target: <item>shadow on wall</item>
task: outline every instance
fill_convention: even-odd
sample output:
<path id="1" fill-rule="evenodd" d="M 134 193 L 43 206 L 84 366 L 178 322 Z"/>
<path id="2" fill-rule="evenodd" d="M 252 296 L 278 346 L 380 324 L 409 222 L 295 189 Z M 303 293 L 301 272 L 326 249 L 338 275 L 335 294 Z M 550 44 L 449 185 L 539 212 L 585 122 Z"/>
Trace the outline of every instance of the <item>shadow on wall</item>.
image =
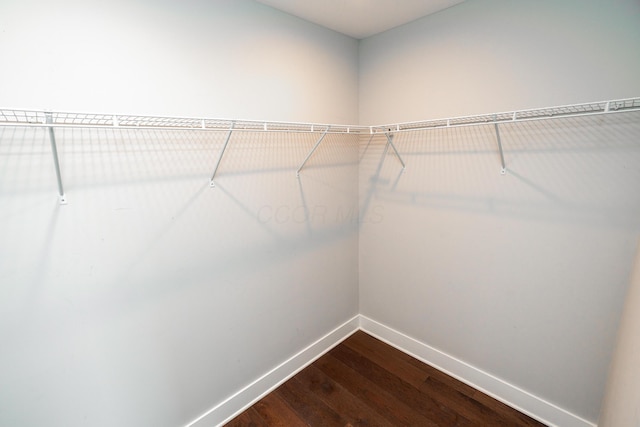
<path id="1" fill-rule="evenodd" d="M 354 314 L 357 304 L 357 135 L 328 135 L 297 179 L 295 171 L 316 142 L 318 134 L 234 133 L 216 176 L 216 189 L 208 184 L 226 133 L 181 131 L 56 129 L 62 174 L 69 205 L 58 206 L 56 182 L 47 135 L 43 129 L 0 128 L 0 283 L 0 324 L 18 326 L 0 331 L 4 343 L 13 350 L 2 353 L 0 376 L 14 386 L 0 395 L 0 423 L 41 425 L 40 417 L 58 417 L 59 425 L 77 424 L 77 411 L 49 412 L 48 407 L 63 407 L 63 402 L 76 402 L 85 408 L 90 420 L 107 422 L 111 425 L 180 425 L 193 418 Z M 29 416 L 12 410 L 28 404 L 36 408 Z M 37 359 L 47 353 L 46 369 L 35 369 L 44 363 Z M 98 417 L 110 406 L 108 419 Z M 104 400 L 82 400 L 100 394 Z"/>
<path id="2" fill-rule="evenodd" d="M 561 222 L 577 222 L 598 226 L 638 227 L 640 223 L 640 199 L 629 195 L 637 194 L 637 184 L 640 180 L 640 113 L 632 112 L 618 115 L 585 117 L 501 124 L 500 129 L 507 169 L 507 176 L 500 175 L 500 157 L 493 125 L 428 130 L 396 134 L 395 143 L 408 166 L 404 174 L 393 152 L 389 150 L 384 136 L 361 137 L 361 176 L 369 180 L 362 185 L 361 205 L 366 207 L 372 198 L 392 204 L 405 204 L 432 209 L 533 220 Z"/>
<path id="3" fill-rule="evenodd" d="M 36 268 L 30 268 L 37 276 L 34 285 L 41 282 L 51 258 L 52 242 L 62 239 L 55 234 L 62 213 L 79 233 L 73 243 L 82 246 L 83 240 L 112 241 L 122 255 L 104 282 L 134 282 L 138 270 L 164 250 L 164 246 L 178 237 L 182 243 L 207 241 L 197 247 L 206 255 L 188 254 L 182 261 L 179 275 L 165 276 L 162 281 L 173 286 L 189 281 L 184 272 L 198 277 L 202 258 L 207 257 L 204 269 L 209 270 L 212 263 L 223 265 L 224 276 L 231 277 L 243 271 L 248 260 L 257 269 L 298 256 L 317 247 L 356 233 L 358 224 L 356 158 L 357 135 L 328 135 L 297 179 L 294 172 L 318 138 L 316 134 L 238 132 L 233 135 L 216 177 L 216 188 L 209 188 L 209 179 L 223 143 L 225 133 L 145 130 L 57 129 L 63 179 L 70 206 L 54 206 L 56 190 L 47 135 L 41 129 L 1 128 L 0 133 L 0 161 L 3 173 L 0 182 L 0 195 L 5 201 L 0 217 L 7 224 L 21 224 L 33 209 L 39 211 L 38 231 L 32 230 L 29 247 L 24 252 L 42 248 Z M 16 235 L 27 234 L 26 227 L 18 227 Z M 85 249 L 101 252 L 95 245 L 89 244 Z M 4 257 L 4 269 L 10 264 L 11 257 Z M 22 254 L 18 245 L 15 258 Z"/>
<path id="4" fill-rule="evenodd" d="M 360 137 L 360 205 L 384 209 L 382 222 L 362 221 L 360 233 L 360 305 L 361 313 L 589 420 L 596 420 L 633 251 L 640 231 L 640 113 L 632 112 L 605 116 L 555 119 L 499 125 L 507 169 L 503 176 L 494 125 L 428 130 L 395 134 L 394 142 L 407 166 L 404 172 L 384 136 Z M 371 217 L 373 208 L 362 213 Z"/>

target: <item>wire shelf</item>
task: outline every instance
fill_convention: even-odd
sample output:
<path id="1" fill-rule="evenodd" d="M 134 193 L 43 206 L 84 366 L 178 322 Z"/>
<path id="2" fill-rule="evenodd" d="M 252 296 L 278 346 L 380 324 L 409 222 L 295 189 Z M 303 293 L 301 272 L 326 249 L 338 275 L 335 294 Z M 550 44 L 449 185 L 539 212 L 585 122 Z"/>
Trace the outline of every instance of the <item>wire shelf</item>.
<path id="1" fill-rule="evenodd" d="M 393 142 L 393 133 L 416 131 L 429 129 L 494 124 L 500 157 L 501 168 L 500 173 L 505 176 L 507 170 L 500 135 L 499 124 L 525 121 L 633 111 L 640 111 L 640 98 L 624 99 L 517 111 L 422 121 L 379 126 L 361 126 L 282 122 L 174 117 L 57 112 L 50 111 L 20 110 L 0 108 L 0 126 L 42 127 L 46 129 L 49 136 L 57 180 L 59 200 L 61 205 L 67 204 L 58 156 L 55 131 L 55 127 L 86 128 L 140 129 L 223 131 L 227 134 L 210 179 L 210 186 L 215 188 L 215 179 L 217 171 L 232 134 L 239 131 L 252 132 L 275 132 L 320 133 L 321 135 L 311 151 L 296 171 L 297 177 L 328 133 L 345 134 L 354 133 L 385 134 L 388 144 L 392 147 L 404 170 L 406 166 Z"/>
<path id="2" fill-rule="evenodd" d="M 45 116 L 44 112 L 38 111 L 15 110 L 5 109 L 0 109 L 0 124 L 11 125 L 20 125 L 41 124 L 45 123 Z"/>
<path id="3" fill-rule="evenodd" d="M 509 123 L 523 121 L 539 120 L 600 114 L 606 114 L 640 110 L 640 98 L 623 99 L 552 107 L 488 114 L 421 121 L 386 125 L 374 126 L 369 127 L 371 133 L 388 133 L 414 131 L 439 128 L 480 125 L 499 123 Z"/>
<path id="4" fill-rule="evenodd" d="M 324 133 L 329 128 L 328 133 L 360 133 L 368 130 L 368 128 L 352 125 L 335 125 L 308 123 L 259 121 L 203 118 L 169 117 L 153 116 L 55 112 L 28 110 L 0 109 L 0 126 L 58 127 L 109 128 L 144 129 L 202 130 L 221 131 L 228 130 L 233 127 L 233 131 L 273 132 Z"/>
<path id="5" fill-rule="evenodd" d="M 226 130 L 258 132 L 333 133 L 342 134 L 347 133 L 393 133 L 438 128 L 481 125 L 496 123 L 511 123 L 521 121 L 539 120 L 586 115 L 604 114 L 640 110 L 640 97 L 633 98 L 506 112 L 393 124 L 371 126 L 284 122 L 199 118 L 149 116 L 135 115 L 53 112 L 29 110 L 0 109 L 0 126 L 61 127 L 157 129 L 172 130 L 199 130 L 222 131 Z"/>

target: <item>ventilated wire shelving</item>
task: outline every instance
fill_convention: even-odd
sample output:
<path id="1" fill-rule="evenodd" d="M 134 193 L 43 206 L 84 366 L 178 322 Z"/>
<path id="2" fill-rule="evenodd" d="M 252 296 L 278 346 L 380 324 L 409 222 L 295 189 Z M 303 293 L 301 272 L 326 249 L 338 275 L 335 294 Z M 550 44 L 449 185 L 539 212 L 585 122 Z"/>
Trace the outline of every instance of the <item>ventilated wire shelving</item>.
<path id="1" fill-rule="evenodd" d="M 383 134 L 387 137 L 387 145 L 391 146 L 401 163 L 404 171 L 406 166 L 392 140 L 394 133 L 422 131 L 432 129 L 484 125 L 493 125 L 495 132 L 501 167 L 500 174 L 505 175 L 507 171 L 500 133 L 500 125 L 503 124 L 532 121 L 616 113 L 634 111 L 640 111 L 640 97 L 624 99 L 576 104 L 497 113 L 440 119 L 412 122 L 374 126 L 369 126 L 369 131 L 372 135 Z"/>
<path id="2" fill-rule="evenodd" d="M 79 113 L 0 108 L 0 126 L 37 127 L 47 128 L 49 134 L 61 205 L 67 203 L 64 191 L 57 151 L 55 128 L 61 127 L 72 128 L 150 129 L 167 130 L 222 131 L 227 133 L 210 180 L 210 186 L 215 187 L 215 176 L 233 132 L 268 132 L 317 133 L 321 135 L 310 152 L 296 171 L 297 176 L 324 139 L 327 134 L 371 134 L 371 138 L 377 134 L 384 134 L 387 139 L 387 149 L 390 145 L 405 170 L 406 165 L 393 142 L 394 133 L 411 132 L 431 129 L 483 125 L 494 125 L 501 165 L 501 174 L 506 174 L 506 168 L 500 133 L 499 125 L 526 121 L 541 120 L 616 113 L 634 111 L 640 111 L 640 97 L 497 113 L 373 126 L 287 122 L 199 118 L 147 116 L 139 115 Z"/>
<path id="3" fill-rule="evenodd" d="M 368 127 L 370 133 L 379 133 L 417 131 L 436 128 L 451 127 L 508 123 L 525 121 L 540 120 L 615 113 L 640 110 L 640 98 L 630 98 L 625 99 L 585 103 L 506 112 L 459 117 L 373 126 Z"/>
<path id="4" fill-rule="evenodd" d="M 368 130 L 366 127 L 349 125 L 285 122 L 202 118 L 170 117 L 112 114 L 80 113 L 9 109 L 1 108 L 0 113 L 0 126 L 51 127 L 147 129 L 224 131 L 231 128 L 235 131 L 279 132 L 325 132 L 329 127 L 329 133 L 357 133 Z"/>
<path id="5" fill-rule="evenodd" d="M 133 115 L 56 112 L 34 110 L 0 109 L 0 126 L 59 127 L 148 129 L 202 130 L 221 131 L 228 130 L 233 126 L 233 131 L 302 132 L 324 133 L 328 129 L 328 133 L 393 133 L 405 131 L 415 131 L 436 128 L 502 123 L 603 114 L 640 110 L 640 97 L 569 105 L 487 114 L 372 126 L 289 122 L 177 117 L 168 117 Z"/>

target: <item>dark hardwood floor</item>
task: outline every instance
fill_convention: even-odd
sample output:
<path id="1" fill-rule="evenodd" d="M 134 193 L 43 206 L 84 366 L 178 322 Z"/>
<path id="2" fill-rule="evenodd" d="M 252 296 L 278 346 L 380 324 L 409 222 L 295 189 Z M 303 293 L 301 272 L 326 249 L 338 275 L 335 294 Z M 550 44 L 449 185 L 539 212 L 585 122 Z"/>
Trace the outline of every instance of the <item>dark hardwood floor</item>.
<path id="1" fill-rule="evenodd" d="M 234 419 L 226 426 L 350 426 L 540 426 L 544 425 L 449 376 L 362 332 L 358 331 L 335 348 Z"/>

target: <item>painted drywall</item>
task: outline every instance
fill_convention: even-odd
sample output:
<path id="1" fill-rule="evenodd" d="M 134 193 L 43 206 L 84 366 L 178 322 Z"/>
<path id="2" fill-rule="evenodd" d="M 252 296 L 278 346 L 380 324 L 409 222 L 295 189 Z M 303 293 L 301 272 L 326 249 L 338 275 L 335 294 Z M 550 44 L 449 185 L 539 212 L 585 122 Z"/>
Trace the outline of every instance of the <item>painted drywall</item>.
<path id="1" fill-rule="evenodd" d="M 636 190 L 640 177 L 640 114 L 628 113 L 604 118 L 566 119 L 504 125 L 501 131 L 508 171 L 502 176 L 493 126 L 429 131 L 401 134 L 394 140 L 408 168 L 404 171 L 381 137 L 361 145 L 360 189 L 363 224 L 360 233 L 360 313 L 589 421 L 597 420 L 637 239 L 640 235 L 640 196 Z"/>
<path id="2" fill-rule="evenodd" d="M 223 133 L 59 130 L 60 158 L 69 203 L 59 207 L 47 136 L 43 130 L 1 128 L 0 133 L 0 237 L 0 335 L 3 344 L 0 359 L 0 425 L 183 426 L 355 315 L 357 311 L 357 145 L 353 137 L 329 136 L 298 180 L 294 170 L 314 144 L 317 135 L 283 134 L 234 135 L 218 172 L 216 188 L 210 188 L 208 179 L 224 139 Z"/>
<path id="3" fill-rule="evenodd" d="M 360 313 L 594 423 L 597 419 L 640 228 L 640 132 L 637 113 L 608 117 L 553 120 L 501 126 L 508 172 L 502 176 L 493 126 L 460 128 L 399 134 L 394 141 L 407 165 L 405 173 L 390 149 L 385 155 L 385 137 L 361 139 L 360 194 L 363 223 L 360 235 Z M 633 1 L 536 1 L 471 0 L 443 12 L 360 42 L 360 116 L 363 123 L 406 121 L 639 95 L 640 55 L 640 3 Z"/>
<path id="4" fill-rule="evenodd" d="M 1 127 L 0 136 L 0 426 L 180 426 L 188 423 L 357 314 L 357 139 L 329 134 L 297 180 L 295 171 L 320 135 L 285 133 L 234 133 L 217 174 L 216 189 L 208 183 L 226 132 L 55 129 L 68 205 L 59 206 L 48 135 L 43 129 Z M 354 121 L 357 117 L 357 62 L 355 41 L 249 1 L 61 1 L 55 2 L 0 2 L 0 98 L 2 106 L 180 115 L 271 118 L 325 122 Z"/>
<path id="5" fill-rule="evenodd" d="M 640 410 L 637 405 L 640 400 L 640 370 L 638 366 L 638 360 L 640 360 L 640 310 L 637 309 L 640 305 L 640 245 L 635 260 L 635 265 L 630 281 L 629 289 L 618 335 L 617 343 L 607 383 L 607 390 L 598 427 L 634 427 L 640 425 Z"/>
<path id="6" fill-rule="evenodd" d="M 4 58 L 0 72 L 0 97 L 3 107 L 92 112 L 215 117 L 350 124 L 357 122 L 357 41 L 249 0 L 193 0 L 183 1 L 161 0 L 107 1 L 61 0 L 53 2 L 40 0 L 0 3 L 0 54 Z"/>
<path id="7" fill-rule="evenodd" d="M 569 104 L 636 96 L 640 93 L 640 53 L 640 3 L 635 0 L 560 0 L 527 1 L 523 0 L 472 0 L 360 42 L 360 122 L 364 124 L 391 123 Z"/>

